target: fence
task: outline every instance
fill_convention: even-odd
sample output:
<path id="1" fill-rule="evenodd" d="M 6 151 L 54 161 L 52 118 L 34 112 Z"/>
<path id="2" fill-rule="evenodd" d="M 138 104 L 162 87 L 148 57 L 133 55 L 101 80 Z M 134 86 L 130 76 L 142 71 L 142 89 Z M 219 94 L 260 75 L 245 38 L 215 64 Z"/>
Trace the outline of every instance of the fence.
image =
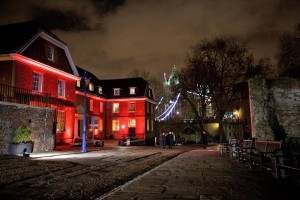
<path id="1" fill-rule="evenodd" d="M 11 86 L 8 85 L 0 84 L 0 101 L 15 103 L 31 105 L 36 106 L 45 107 L 49 107 L 50 103 L 49 99 L 51 95 L 47 93 L 37 92 L 29 89 Z"/>

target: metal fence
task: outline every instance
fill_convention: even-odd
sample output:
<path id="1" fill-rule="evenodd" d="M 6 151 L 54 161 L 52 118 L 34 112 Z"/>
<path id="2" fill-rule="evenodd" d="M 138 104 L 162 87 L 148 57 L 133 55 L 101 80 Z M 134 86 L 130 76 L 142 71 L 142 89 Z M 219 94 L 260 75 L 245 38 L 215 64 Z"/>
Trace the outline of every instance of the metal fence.
<path id="1" fill-rule="evenodd" d="M 11 86 L 3 84 L 0 84 L 0 101 L 15 103 L 31 105 L 45 107 L 49 107 L 50 105 L 49 99 L 51 95 L 47 93 L 37 92 L 29 89 Z"/>

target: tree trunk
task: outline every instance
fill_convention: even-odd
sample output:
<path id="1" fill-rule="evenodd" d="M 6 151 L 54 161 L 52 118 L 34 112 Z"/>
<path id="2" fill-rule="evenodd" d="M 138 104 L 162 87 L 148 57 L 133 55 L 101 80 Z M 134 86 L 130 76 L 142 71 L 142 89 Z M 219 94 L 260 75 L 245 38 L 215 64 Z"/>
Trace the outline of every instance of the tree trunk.
<path id="1" fill-rule="evenodd" d="M 220 143 L 223 143 L 227 141 L 226 136 L 224 132 L 223 125 L 223 121 L 222 120 L 218 120 L 219 126 L 218 130 L 218 134 L 220 137 Z"/>

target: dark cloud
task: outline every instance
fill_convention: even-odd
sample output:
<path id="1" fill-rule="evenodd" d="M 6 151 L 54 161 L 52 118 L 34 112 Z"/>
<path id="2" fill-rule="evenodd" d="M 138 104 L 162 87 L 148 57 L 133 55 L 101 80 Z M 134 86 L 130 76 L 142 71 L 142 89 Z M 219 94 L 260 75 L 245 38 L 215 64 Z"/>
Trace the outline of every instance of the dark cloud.
<path id="1" fill-rule="evenodd" d="M 49 0 L 28 0 L 24 1 L 14 0 L 0 0 L 0 24 L 13 23 L 26 20 L 41 19 L 57 35 L 68 44 L 69 49 L 76 64 L 91 71 L 100 78 L 115 78 L 126 77 L 133 68 L 141 68 L 151 72 L 154 76 L 162 78 L 164 72 L 169 73 L 174 65 L 179 69 L 184 66 L 184 59 L 187 52 L 194 43 L 202 39 L 211 39 L 221 36 L 236 37 L 247 42 L 256 58 L 267 56 L 274 60 L 277 50 L 278 38 L 282 33 L 293 30 L 300 21 L 300 0 L 294 0 L 180 0 L 126 0 L 75 0 L 63 0 L 59 1 Z M 20 9 L 16 11 L 16 4 Z"/>
<path id="2" fill-rule="evenodd" d="M 56 29 L 64 31 L 87 31 L 91 30 L 91 27 L 89 27 L 88 20 L 86 17 L 78 15 L 78 14 L 72 11 L 64 11 L 53 9 L 43 8 L 38 7 L 34 8 L 35 12 L 33 14 L 33 19 L 37 19 L 44 24 L 47 24 L 48 29 Z"/>

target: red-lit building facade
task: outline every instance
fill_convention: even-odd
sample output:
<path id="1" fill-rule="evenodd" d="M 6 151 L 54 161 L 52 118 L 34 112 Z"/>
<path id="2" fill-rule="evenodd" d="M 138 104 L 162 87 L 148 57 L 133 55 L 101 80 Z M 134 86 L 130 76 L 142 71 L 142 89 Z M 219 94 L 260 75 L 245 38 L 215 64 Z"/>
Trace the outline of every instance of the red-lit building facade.
<path id="1" fill-rule="evenodd" d="M 0 86 L 10 86 L 9 93 L 0 94 L 0 101 L 6 101 L 20 103 L 16 99 L 16 94 L 11 95 L 15 88 L 26 88 L 26 98 L 22 98 L 22 103 L 30 104 L 34 106 L 51 107 L 55 109 L 55 116 L 53 120 L 54 130 L 56 133 L 56 144 L 65 143 L 73 143 L 74 139 L 82 137 L 84 108 L 83 103 L 84 96 L 83 89 L 84 85 L 81 79 L 85 70 L 75 66 L 70 53 L 66 44 L 50 31 L 37 22 L 26 22 L 22 23 L 0 26 Z M 128 137 L 138 139 L 143 139 L 154 136 L 154 108 L 155 102 L 153 90 L 149 84 L 142 78 L 119 79 L 113 80 L 100 80 L 91 73 L 88 73 L 91 79 L 87 87 L 87 95 L 86 93 L 87 107 L 86 111 L 87 119 L 87 138 L 92 139 L 99 138 L 103 139 L 107 138 L 120 139 L 123 137 Z"/>
<path id="2" fill-rule="evenodd" d="M 100 80 L 92 74 L 88 72 L 90 82 L 87 86 L 87 111 L 87 139 L 104 138 L 118 139 L 127 138 L 139 140 L 145 140 L 148 138 L 154 138 L 154 113 L 155 101 L 154 92 L 151 86 L 143 78 L 130 78 L 107 80 Z M 83 130 L 83 116 L 84 112 L 83 105 L 83 101 L 84 95 L 83 90 L 84 84 L 82 81 L 78 81 L 77 85 L 76 98 L 75 132 L 75 137 L 81 138 Z M 83 76 L 84 70 L 80 68 L 77 68 L 80 75 Z"/>
<path id="3" fill-rule="evenodd" d="M 73 137 L 74 128 L 75 104 L 76 98 L 74 85 L 79 78 L 77 70 L 74 64 L 66 44 L 53 34 L 37 22 L 26 22 L 22 23 L 0 26 L 1 45 L 0 48 L 0 84 L 11 86 L 11 88 L 25 88 L 30 92 L 23 93 L 24 99 L 28 99 L 26 103 L 35 106 L 51 107 L 55 109 L 56 113 L 53 121 L 56 128 L 56 142 L 71 142 Z M 2 94 L 3 100 L 14 102 L 15 97 L 17 101 L 17 94 L 12 94 L 14 90 L 12 89 L 9 94 Z"/>

